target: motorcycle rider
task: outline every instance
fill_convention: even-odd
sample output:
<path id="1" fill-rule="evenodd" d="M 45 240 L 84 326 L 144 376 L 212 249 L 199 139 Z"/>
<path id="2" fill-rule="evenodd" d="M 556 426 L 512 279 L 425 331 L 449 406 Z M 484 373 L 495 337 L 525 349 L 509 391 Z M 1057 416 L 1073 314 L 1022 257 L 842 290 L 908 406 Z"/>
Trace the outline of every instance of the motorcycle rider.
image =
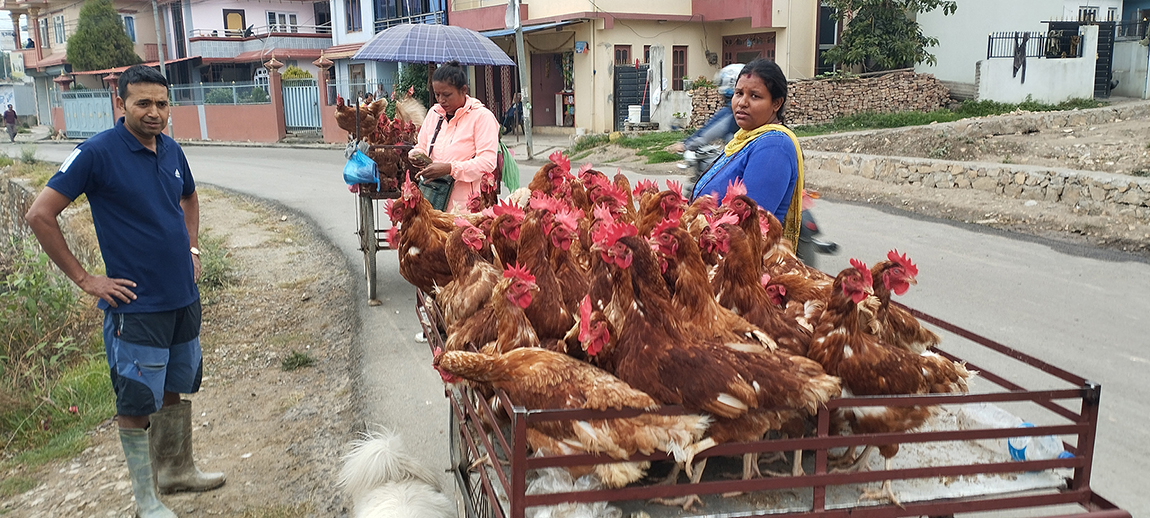
<path id="1" fill-rule="evenodd" d="M 714 81 L 718 90 L 724 97 L 724 103 L 703 126 L 682 142 L 672 147 L 670 152 L 685 153 L 685 157 L 695 168 L 684 187 L 684 195 L 689 196 L 696 182 L 719 154 L 719 149 L 715 148 L 713 153 L 698 153 L 701 149 L 717 141 L 727 143 L 739 129 L 731 108 L 731 101 L 738 76 L 744 64 L 732 64 L 723 68 L 715 74 Z"/>

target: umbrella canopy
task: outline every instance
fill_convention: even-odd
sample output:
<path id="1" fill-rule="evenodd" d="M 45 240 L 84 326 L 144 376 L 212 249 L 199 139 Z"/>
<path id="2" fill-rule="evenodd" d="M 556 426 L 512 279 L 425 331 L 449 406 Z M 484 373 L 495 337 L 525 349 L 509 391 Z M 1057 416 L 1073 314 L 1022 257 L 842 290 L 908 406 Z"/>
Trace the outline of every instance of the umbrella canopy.
<path id="1" fill-rule="evenodd" d="M 441 63 L 451 60 L 456 60 L 462 65 L 516 65 L 494 42 L 475 31 L 462 27 L 434 24 L 400 24 L 382 31 L 365 44 L 352 56 L 352 60 L 367 60 L 410 63 L 425 63 L 430 62 Z"/>

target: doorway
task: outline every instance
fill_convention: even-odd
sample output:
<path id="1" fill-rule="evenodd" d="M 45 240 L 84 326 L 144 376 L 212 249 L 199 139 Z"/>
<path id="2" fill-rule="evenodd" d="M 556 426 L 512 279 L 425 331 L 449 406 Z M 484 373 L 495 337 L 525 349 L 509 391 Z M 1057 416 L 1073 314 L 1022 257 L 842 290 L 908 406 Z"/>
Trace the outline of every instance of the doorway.
<path id="1" fill-rule="evenodd" d="M 366 85 L 365 64 L 350 64 L 348 67 L 349 74 L 348 81 L 350 99 L 357 99 L 363 96 L 366 92 Z"/>
<path id="2" fill-rule="evenodd" d="M 238 37 L 242 36 L 246 27 L 245 12 L 244 10 L 223 9 L 225 35 L 231 37 Z"/>
<path id="3" fill-rule="evenodd" d="M 532 126 L 558 126 L 556 116 L 556 95 L 564 90 L 564 79 L 562 71 L 562 53 L 549 53 L 547 54 L 532 54 L 531 59 L 531 76 Z"/>

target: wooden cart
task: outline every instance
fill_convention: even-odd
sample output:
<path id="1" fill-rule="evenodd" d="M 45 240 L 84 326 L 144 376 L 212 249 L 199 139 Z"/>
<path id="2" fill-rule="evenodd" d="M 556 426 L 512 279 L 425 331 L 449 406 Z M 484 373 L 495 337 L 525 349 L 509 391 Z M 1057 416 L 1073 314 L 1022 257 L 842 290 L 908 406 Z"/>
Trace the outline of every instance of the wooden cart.
<path id="1" fill-rule="evenodd" d="M 368 295 L 369 305 L 380 305 L 377 295 L 377 251 L 391 249 L 386 236 L 392 225 L 381 205 L 383 200 L 400 198 L 399 179 L 409 174 L 414 175 L 415 171 L 406 156 L 412 145 L 390 145 L 386 146 L 371 146 L 370 150 L 382 150 L 386 149 L 398 151 L 402 158 L 398 168 L 399 172 L 394 182 L 381 181 L 382 190 L 375 184 L 357 184 L 357 205 L 356 220 L 359 249 L 363 254 L 364 271 L 368 287 Z M 394 183 L 395 187 L 390 186 Z"/>
<path id="2" fill-rule="evenodd" d="M 1090 481 L 1098 419 L 1100 385 L 936 318 L 911 309 L 918 318 L 954 334 L 979 357 L 998 357 L 990 363 L 966 365 L 997 389 L 972 394 L 837 398 L 831 401 L 817 414 L 817 432 L 809 437 L 721 445 L 700 453 L 696 458 L 713 457 L 706 470 L 715 473 L 698 484 L 656 485 L 631 485 L 625 488 L 528 495 L 529 473 L 538 469 L 615 462 L 610 458 L 588 455 L 529 457 L 525 434 L 530 423 L 555 420 L 620 418 L 638 415 L 641 411 L 544 410 L 523 408 L 499 391 L 497 409 L 468 390 L 449 385 L 445 391 L 451 407 L 451 467 L 469 517 L 523 518 L 526 508 L 572 502 L 609 502 L 623 511 L 623 516 L 677 517 L 760 516 L 949 516 L 960 513 L 1024 508 L 1035 515 L 1072 515 L 1046 507 L 1073 504 L 1080 511 L 1074 516 L 1117 517 L 1131 516 L 1093 491 Z M 839 407 L 941 405 L 947 408 L 984 404 L 1025 405 L 1043 408 L 1060 423 L 1030 428 L 977 428 L 837 436 L 830 434 L 830 416 Z M 897 443 L 903 446 L 898 457 L 916 447 L 936 447 L 948 450 L 982 441 L 1042 435 L 1075 435 L 1075 445 L 1063 444 L 1073 458 L 1016 462 L 1005 460 L 978 462 L 967 460 L 898 466 L 894 469 L 834 474 L 828 468 L 828 449 Z M 984 480 L 995 490 L 987 493 L 922 499 L 904 499 L 903 505 L 861 503 L 850 498 L 861 485 L 875 486 L 888 479 L 904 484 L 920 481 L 949 489 L 970 480 Z M 729 474 L 740 473 L 743 453 L 790 452 L 799 449 L 809 452 L 803 458 L 812 459 L 802 476 L 731 480 L 722 476 L 724 461 Z M 1014 360 L 1018 368 L 1040 371 L 1058 380 L 1059 388 L 1028 390 L 985 367 L 1005 369 L 1003 359 Z M 442 346 L 442 318 L 432 300 L 421 292 L 417 294 L 417 311 L 432 350 Z M 649 499 L 692 495 L 703 497 L 704 508 L 692 511 L 646 503 Z M 664 454 L 632 457 L 631 461 L 666 461 Z M 663 407 L 659 414 L 683 414 L 682 407 Z M 1023 491 L 994 486 L 1021 487 L 1019 481 L 1035 486 Z M 723 498 L 722 493 L 741 492 L 741 497 Z M 939 353 L 954 360 L 960 359 L 939 349 Z"/>

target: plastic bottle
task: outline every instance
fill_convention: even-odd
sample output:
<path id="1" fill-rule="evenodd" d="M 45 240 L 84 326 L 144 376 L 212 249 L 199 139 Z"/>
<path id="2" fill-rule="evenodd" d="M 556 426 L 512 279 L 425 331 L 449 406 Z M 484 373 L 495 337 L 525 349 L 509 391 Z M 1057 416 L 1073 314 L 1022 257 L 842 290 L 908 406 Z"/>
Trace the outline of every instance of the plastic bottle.
<path id="1" fill-rule="evenodd" d="M 1062 446 L 1062 441 L 1055 436 L 1049 435 L 1047 436 L 1026 436 L 1009 438 L 1007 442 L 1010 455 L 1013 461 L 1028 461 L 1072 458 L 1073 454 L 1065 451 Z M 1033 423 L 1024 422 L 1019 427 L 1030 428 L 1035 427 Z"/>

